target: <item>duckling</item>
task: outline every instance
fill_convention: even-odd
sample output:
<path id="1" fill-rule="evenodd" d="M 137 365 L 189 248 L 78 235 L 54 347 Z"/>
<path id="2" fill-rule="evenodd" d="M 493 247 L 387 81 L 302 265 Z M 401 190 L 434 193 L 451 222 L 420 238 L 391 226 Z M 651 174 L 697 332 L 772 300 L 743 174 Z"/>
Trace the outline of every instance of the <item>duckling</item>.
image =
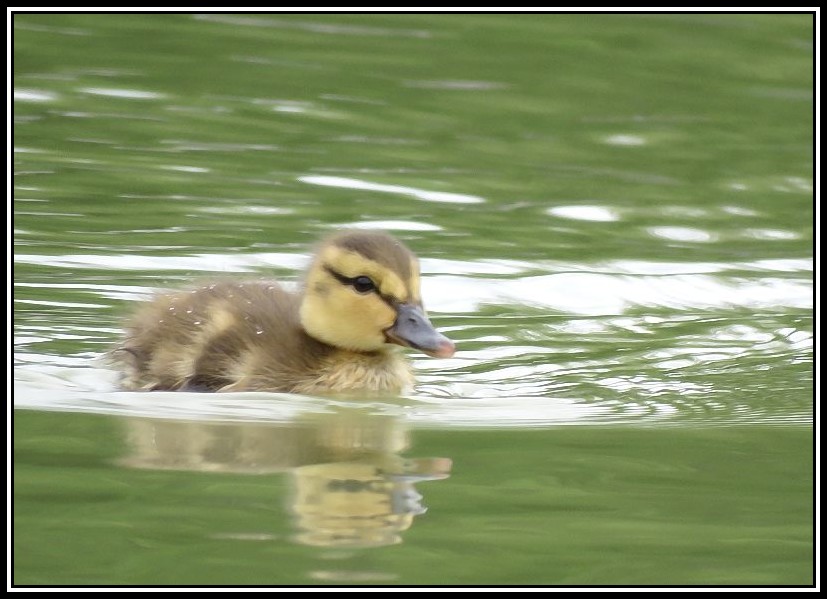
<path id="1" fill-rule="evenodd" d="M 413 386 L 411 367 L 395 345 L 411 347 L 433 357 L 452 357 L 455 343 L 436 331 L 422 307 L 418 260 L 408 248 L 387 233 L 355 230 L 336 233 L 322 242 L 306 273 L 302 289 L 297 294 L 268 281 L 223 281 L 191 290 L 157 296 L 138 310 L 127 327 L 127 334 L 115 353 L 122 370 L 122 387 L 137 390 L 274 391 L 305 393 L 369 391 L 396 393 Z"/>

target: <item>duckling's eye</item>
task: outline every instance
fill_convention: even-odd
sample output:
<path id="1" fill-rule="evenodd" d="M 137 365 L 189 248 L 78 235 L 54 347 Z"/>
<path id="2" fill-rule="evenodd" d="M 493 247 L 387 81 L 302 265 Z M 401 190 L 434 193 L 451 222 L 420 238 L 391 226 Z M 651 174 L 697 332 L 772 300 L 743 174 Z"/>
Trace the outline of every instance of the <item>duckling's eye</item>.
<path id="1" fill-rule="evenodd" d="M 352 284 L 355 290 L 360 293 L 367 293 L 372 291 L 376 289 L 374 282 L 370 278 L 366 276 L 360 276 L 355 278 L 354 277 Z"/>
<path id="2" fill-rule="evenodd" d="M 352 286 L 356 292 L 364 294 L 375 291 L 377 290 L 376 285 L 370 277 L 364 275 L 355 277 L 347 277 L 339 273 L 331 267 L 324 265 L 325 270 L 332 276 L 344 285 Z"/>

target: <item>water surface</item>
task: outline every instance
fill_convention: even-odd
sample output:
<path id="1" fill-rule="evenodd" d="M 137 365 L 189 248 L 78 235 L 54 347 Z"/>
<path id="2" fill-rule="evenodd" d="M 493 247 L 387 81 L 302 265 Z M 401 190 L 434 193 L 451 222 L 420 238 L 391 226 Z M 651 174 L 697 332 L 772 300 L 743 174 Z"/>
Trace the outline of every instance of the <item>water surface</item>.
<path id="1" fill-rule="evenodd" d="M 23 585 L 214 584 L 502 584 L 813 585 L 812 343 L 813 257 L 812 18 L 806 15 L 22 15 L 14 16 L 14 583 Z M 253 393 L 216 395 L 122 392 L 102 357 L 117 339 L 126 313 L 154 292 L 220 274 L 298 280 L 316 239 L 344 225 L 389 230 L 404 240 L 422 259 L 423 296 L 434 323 L 459 344 L 456 356 L 441 361 L 411 354 L 421 383 L 410 395 L 364 400 Z"/>

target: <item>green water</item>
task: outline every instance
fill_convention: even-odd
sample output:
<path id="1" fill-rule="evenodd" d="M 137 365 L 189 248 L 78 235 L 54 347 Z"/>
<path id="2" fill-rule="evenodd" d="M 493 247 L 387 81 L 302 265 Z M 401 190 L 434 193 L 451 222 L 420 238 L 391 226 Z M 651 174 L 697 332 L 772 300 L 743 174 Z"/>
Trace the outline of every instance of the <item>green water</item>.
<path id="1" fill-rule="evenodd" d="M 21 585 L 541 584 L 546 585 L 813 585 L 813 23 L 810 15 L 21 15 L 14 16 L 14 584 Z M 297 280 L 314 241 L 340 225 L 387 228 L 422 257 L 424 299 L 435 324 L 458 343 L 457 356 L 442 361 L 411 354 L 420 384 L 412 394 L 367 402 L 266 394 L 139 394 L 120 391 L 101 356 L 116 341 L 124 315 L 155 290 L 227 273 Z"/>

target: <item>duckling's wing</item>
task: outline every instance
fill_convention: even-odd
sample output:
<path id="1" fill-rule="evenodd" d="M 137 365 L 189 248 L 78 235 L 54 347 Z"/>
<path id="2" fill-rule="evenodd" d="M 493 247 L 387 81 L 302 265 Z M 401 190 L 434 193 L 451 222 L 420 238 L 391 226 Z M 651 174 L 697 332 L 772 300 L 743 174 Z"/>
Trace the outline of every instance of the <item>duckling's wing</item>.
<path id="1" fill-rule="evenodd" d="M 223 282 L 184 292 L 158 296 L 138 312 L 129 325 L 127 335 L 117 352 L 124 373 L 123 384 L 126 388 L 161 390 L 193 389 L 215 391 L 233 385 L 243 387 L 245 380 L 262 368 L 262 364 L 269 365 L 270 379 L 278 378 L 280 371 L 290 374 L 290 348 L 295 349 L 303 334 L 299 324 L 298 310 L 299 298 L 276 284 L 264 282 Z M 289 389 L 289 380 L 281 383 L 271 379 L 272 390 Z"/>

